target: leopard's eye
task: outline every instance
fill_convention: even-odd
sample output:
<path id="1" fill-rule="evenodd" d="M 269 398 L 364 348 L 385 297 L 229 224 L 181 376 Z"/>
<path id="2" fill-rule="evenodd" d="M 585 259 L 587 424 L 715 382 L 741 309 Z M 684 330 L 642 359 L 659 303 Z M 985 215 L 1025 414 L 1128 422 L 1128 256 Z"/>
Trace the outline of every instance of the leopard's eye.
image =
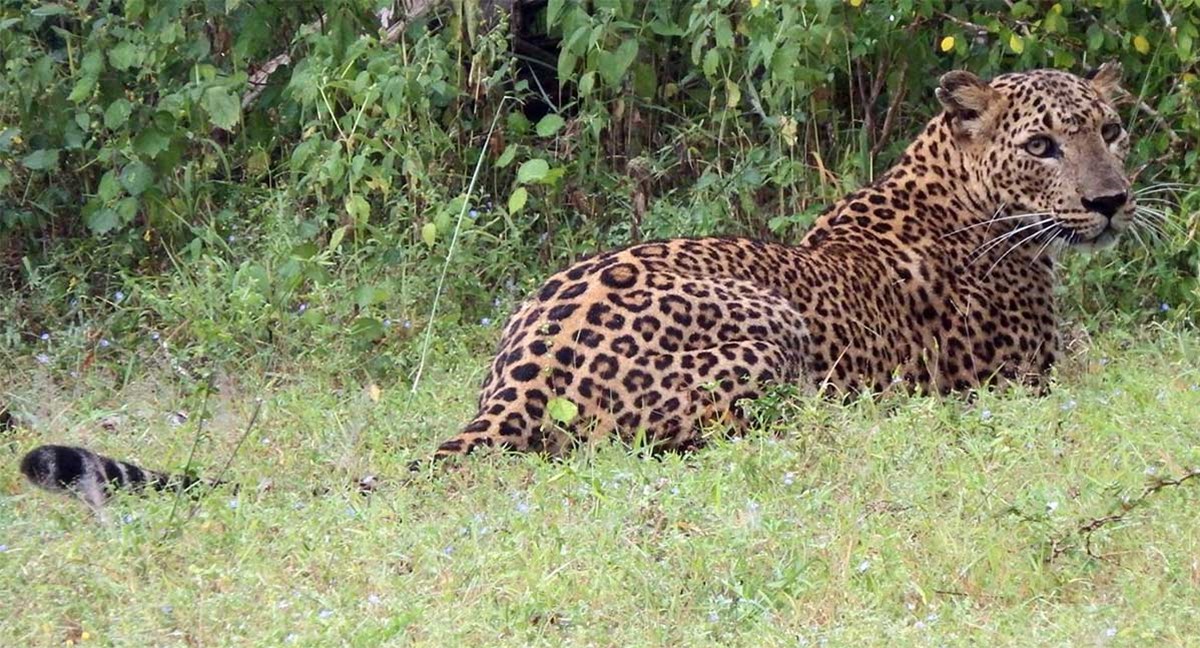
<path id="1" fill-rule="evenodd" d="M 1118 123 L 1112 122 L 1103 125 L 1101 129 L 1101 134 L 1105 142 L 1111 144 L 1119 138 L 1123 132 L 1123 127 Z"/>
<path id="2" fill-rule="evenodd" d="M 1057 156 L 1059 149 L 1053 140 L 1046 136 L 1041 135 L 1033 137 L 1024 144 L 1025 150 L 1030 154 L 1036 157 L 1043 158 L 1048 158 Z"/>

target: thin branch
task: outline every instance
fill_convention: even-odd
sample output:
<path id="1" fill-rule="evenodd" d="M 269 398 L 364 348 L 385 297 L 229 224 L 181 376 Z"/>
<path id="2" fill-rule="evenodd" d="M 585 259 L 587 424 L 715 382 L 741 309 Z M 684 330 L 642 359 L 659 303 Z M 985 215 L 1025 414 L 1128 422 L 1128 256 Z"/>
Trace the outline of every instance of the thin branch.
<path id="1" fill-rule="evenodd" d="M 279 67 L 290 65 L 292 60 L 289 52 L 284 52 L 269 60 L 257 69 L 248 80 L 249 88 L 242 98 L 241 106 L 245 109 L 255 102 L 264 91 L 270 78 Z M 405 9 L 404 15 L 399 17 L 387 26 L 381 39 L 381 44 L 389 44 L 398 40 L 403 31 L 411 21 L 423 15 L 438 0 L 412 0 Z M 306 28 L 317 29 L 323 24 L 326 17 L 322 14 L 318 20 L 308 24 Z M 381 12 L 380 18 L 391 18 L 390 12 L 386 14 Z"/>
<path id="2" fill-rule="evenodd" d="M 1097 531 L 1107 526 L 1124 520 L 1130 512 L 1145 505 L 1151 496 L 1168 487 L 1177 487 L 1192 479 L 1200 477 L 1200 469 L 1192 469 L 1177 479 L 1160 478 L 1147 485 L 1138 497 L 1122 501 L 1119 505 L 1119 510 L 1112 514 L 1092 519 L 1080 525 L 1071 535 L 1083 536 L 1086 554 L 1093 558 L 1100 558 L 1093 552 L 1091 543 L 1092 535 Z M 1063 537 L 1052 542 L 1053 549 L 1050 560 L 1057 558 L 1074 546 Z"/>

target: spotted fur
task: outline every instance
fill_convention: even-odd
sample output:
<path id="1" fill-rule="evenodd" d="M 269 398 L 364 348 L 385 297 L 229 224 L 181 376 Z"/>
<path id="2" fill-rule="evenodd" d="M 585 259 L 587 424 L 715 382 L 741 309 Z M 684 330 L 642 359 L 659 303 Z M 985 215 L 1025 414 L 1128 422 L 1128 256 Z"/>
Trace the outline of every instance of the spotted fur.
<path id="1" fill-rule="evenodd" d="M 936 93 L 944 108 L 905 151 L 898 164 L 873 183 L 830 206 L 796 247 L 735 238 L 680 239 L 649 243 L 594 255 L 554 275 L 510 317 L 480 394 L 477 415 L 459 434 L 439 445 L 436 457 L 464 454 L 482 446 L 560 454 L 573 445 L 616 434 L 625 440 L 643 436 L 662 448 L 685 449 L 701 444 L 706 421 L 744 423 L 738 401 L 756 397 L 770 383 L 798 383 L 814 390 L 879 392 L 894 384 L 927 392 L 970 390 L 999 380 L 1042 386 L 1060 348 L 1053 298 L 1055 257 L 1065 246 L 1094 247 L 1109 244 L 1130 220 L 1129 184 L 1122 166 L 1128 140 L 1111 102 L 1117 91 L 1117 68 L 1109 66 L 1090 79 L 1050 70 L 1004 75 L 987 84 L 966 71 L 944 75 Z M 579 415 L 564 426 L 546 410 L 556 398 L 575 404 Z"/>
<path id="2" fill-rule="evenodd" d="M 607 437 L 644 438 L 659 448 L 682 450 L 702 445 L 707 423 L 745 424 L 739 402 L 756 397 L 771 383 L 799 384 L 815 392 L 877 392 L 894 387 L 936 393 L 970 390 L 999 381 L 1043 386 L 1060 349 L 1054 302 L 1055 259 L 1066 247 L 1093 248 L 1110 244 L 1131 222 L 1132 206 L 1123 162 L 1129 141 L 1112 103 L 1119 92 L 1117 67 L 1105 66 L 1089 79 L 1049 70 L 1003 75 L 987 84 L 966 71 L 943 75 L 936 95 L 945 110 L 929 122 L 895 166 L 870 185 L 832 204 L 798 245 L 789 246 L 738 238 L 674 239 L 592 255 L 554 275 L 511 315 L 480 393 L 476 417 L 436 450 L 435 458 L 466 454 L 482 446 L 560 455 L 576 444 Z M 80 449 L 43 447 L 28 454 L 21 467 L 34 482 L 54 489 L 82 485 L 84 493 L 104 493 L 99 484 L 123 485 L 132 467 Z M 61 470 L 71 451 L 86 466 L 83 473 Z M 569 400 L 578 414 L 566 424 L 551 417 L 554 404 L 560 420 Z"/>

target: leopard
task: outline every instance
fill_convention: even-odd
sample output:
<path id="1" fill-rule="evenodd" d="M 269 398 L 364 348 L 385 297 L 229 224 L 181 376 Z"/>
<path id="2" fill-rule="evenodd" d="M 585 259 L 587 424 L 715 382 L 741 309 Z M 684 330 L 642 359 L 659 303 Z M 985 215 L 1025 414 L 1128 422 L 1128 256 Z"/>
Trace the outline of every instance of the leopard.
<path id="1" fill-rule="evenodd" d="M 750 423 L 745 404 L 780 384 L 819 394 L 878 394 L 894 389 L 946 396 L 1004 384 L 1046 389 L 1063 346 L 1055 300 L 1059 257 L 1069 251 L 1111 247 L 1132 224 L 1134 203 L 1125 162 L 1130 138 L 1116 109 L 1122 96 L 1119 64 L 1108 63 L 1083 76 L 1049 68 L 1003 74 L 988 81 L 961 69 L 940 76 L 934 94 L 941 107 L 884 174 L 827 207 L 795 245 L 738 237 L 677 238 L 641 243 L 588 256 L 551 276 L 510 314 L 479 392 L 475 417 L 433 451 L 429 464 L 487 449 L 561 457 L 581 445 L 614 438 L 672 452 L 702 447 L 712 430 L 741 431 Z M 79 448 L 57 446 L 32 450 L 21 470 L 37 485 L 60 491 L 87 480 L 89 497 L 98 498 L 96 484 L 169 484 L 169 479 Z"/>

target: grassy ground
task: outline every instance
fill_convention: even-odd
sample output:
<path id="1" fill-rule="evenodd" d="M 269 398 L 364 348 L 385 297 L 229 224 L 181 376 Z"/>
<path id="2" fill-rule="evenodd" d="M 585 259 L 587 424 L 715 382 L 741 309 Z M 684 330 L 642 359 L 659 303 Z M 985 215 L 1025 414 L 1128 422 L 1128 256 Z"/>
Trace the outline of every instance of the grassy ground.
<path id="1" fill-rule="evenodd" d="M 83 643 L 118 645 L 688 645 L 969 645 L 1181 645 L 1193 642 L 1200 611 L 1200 478 L 1141 497 L 1146 489 L 1200 465 L 1200 338 L 1193 332 L 1150 327 L 1078 342 L 1049 397 L 985 394 L 974 404 L 923 397 L 843 406 L 784 397 L 763 404 L 764 430 L 684 457 L 649 460 L 616 445 L 599 446 L 557 463 L 531 458 L 481 457 L 458 472 L 404 483 L 387 479 L 368 497 L 354 486 L 364 475 L 403 475 L 405 462 L 428 451 L 467 417 L 484 359 L 463 352 L 441 356 L 417 396 L 336 382 L 337 377 L 297 371 L 278 376 L 266 393 L 252 374 L 222 378 L 208 405 L 213 414 L 195 451 L 198 466 L 218 467 L 228 458 L 261 394 L 265 408 L 230 469 L 244 487 L 188 503 L 163 495 L 117 502 L 104 526 L 79 504 L 30 489 L 15 472 L 18 454 L 40 442 L 76 442 L 159 467 L 183 466 L 197 436 L 197 414 L 184 421 L 173 413 L 199 404 L 163 376 L 122 385 L 98 372 L 67 381 L 24 366 L 1 395 L 26 423 L 2 439 L 6 468 L 0 477 L 0 645 Z M 1087 536 L 1078 529 L 1123 509 L 1122 501 L 1135 507 Z"/>

